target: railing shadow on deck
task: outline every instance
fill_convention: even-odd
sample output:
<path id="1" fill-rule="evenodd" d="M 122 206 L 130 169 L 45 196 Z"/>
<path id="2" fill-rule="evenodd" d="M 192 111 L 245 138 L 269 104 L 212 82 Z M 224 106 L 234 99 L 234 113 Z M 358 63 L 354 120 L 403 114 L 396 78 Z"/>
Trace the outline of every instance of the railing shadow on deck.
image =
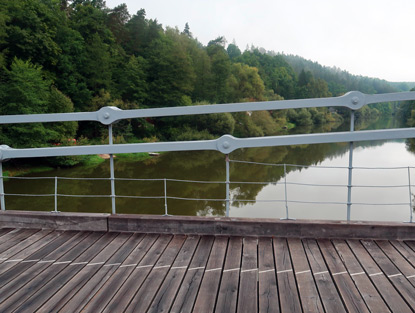
<path id="1" fill-rule="evenodd" d="M 346 204 L 346 220 L 350 221 L 352 201 L 352 187 L 360 187 L 352 185 L 353 161 L 353 142 L 362 141 L 415 138 L 415 128 L 362 131 L 354 131 L 355 111 L 369 104 L 376 103 L 415 100 L 415 92 L 408 92 L 368 95 L 355 91 L 340 97 L 311 99 L 272 101 L 180 107 L 151 109 L 121 110 L 115 107 L 105 107 L 95 112 L 65 113 L 22 115 L 6 115 L 0 116 L 0 124 L 50 122 L 83 121 L 96 121 L 108 126 L 109 140 L 109 145 L 81 146 L 15 149 L 4 145 L 0 146 L 0 172 L 2 173 L 2 163 L 9 159 L 103 154 L 110 154 L 110 173 L 111 195 L 104 196 L 111 198 L 112 215 L 116 213 L 116 206 L 115 199 L 126 196 L 116 195 L 115 188 L 115 182 L 122 179 L 114 176 L 114 161 L 113 154 L 161 151 L 217 150 L 226 155 L 226 177 L 224 182 L 214 182 L 224 184 L 226 191 L 226 199 L 206 199 L 212 201 L 226 201 L 226 217 L 229 213 L 231 201 L 241 201 L 230 198 L 230 183 L 237 183 L 230 180 L 229 163 L 238 161 L 229 159 L 229 153 L 237 149 L 244 148 L 328 143 L 349 142 L 349 164 L 346 168 L 348 172 L 348 184 L 342 187 L 347 187 L 347 201 L 335 204 Z M 188 115 L 233 112 L 306 108 L 312 107 L 346 107 L 350 109 L 350 131 L 344 132 L 259 137 L 251 138 L 236 138 L 230 135 L 226 135 L 214 140 L 146 143 L 134 144 L 113 144 L 112 125 L 118 121 L 123 119 Z M 409 205 L 409 222 L 413 222 L 412 207 L 410 166 L 407 166 L 408 182 L 400 186 L 392 186 L 409 188 L 409 201 L 404 203 L 396 203 L 387 205 Z M 296 201 L 287 197 L 287 185 L 292 184 L 286 180 L 287 173 L 286 164 L 271 164 L 275 166 L 284 166 L 284 177 L 285 197 L 274 201 L 285 203 L 286 212 L 285 219 L 289 219 L 288 203 Z M 52 177 L 55 182 L 55 189 L 53 193 L 41 196 L 53 196 L 55 200 L 54 212 L 58 212 L 57 199 L 68 195 L 58 193 L 58 180 L 64 178 Z M 157 197 L 165 200 L 165 215 L 168 215 L 167 199 L 174 199 L 167 192 L 167 185 L 172 179 L 161 178 L 164 188 L 164 194 Z M 6 210 L 5 195 L 13 196 L 4 192 L 4 177 L 0 175 L 0 202 L 1 210 Z M 212 183 L 212 182 L 192 181 L 190 183 Z M 370 186 L 374 187 L 386 187 L 384 186 Z"/>

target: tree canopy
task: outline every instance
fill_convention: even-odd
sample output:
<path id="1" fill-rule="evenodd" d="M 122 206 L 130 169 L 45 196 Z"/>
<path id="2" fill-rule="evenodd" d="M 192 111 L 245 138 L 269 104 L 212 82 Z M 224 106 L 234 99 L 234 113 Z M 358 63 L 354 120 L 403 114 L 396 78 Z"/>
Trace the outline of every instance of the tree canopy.
<path id="1" fill-rule="evenodd" d="M 183 30 L 163 26 L 155 19 L 148 19 L 144 8 L 131 15 L 125 3 L 113 8 L 108 8 L 103 0 L 15 0 L 0 2 L 0 114 L 46 113 L 96 110 L 105 105 L 114 105 L 124 109 L 212 104 L 217 103 L 339 96 L 350 90 L 358 90 L 368 93 L 390 92 L 409 86 L 400 84 L 393 86 L 382 80 L 352 75 L 344 71 L 325 67 L 300 57 L 269 52 L 262 48 L 251 47 L 242 52 L 234 42 L 228 45 L 224 36 L 213 39 L 205 46 L 196 39 L 198 35 L 191 32 L 191 25 L 185 24 Z M 258 136 L 272 134 L 288 125 L 301 125 L 320 124 L 340 118 L 337 113 L 324 109 L 303 110 L 294 111 L 241 113 L 188 118 L 140 119 L 123 122 L 114 130 L 122 140 L 165 140 L 210 138 L 226 133 L 242 136 Z M 46 124 L 39 124 L 2 127 L 0 137 L 2 143 L 15 147 L 44 146 L 66 141 L 70 138 L 86 137 L 90 140 L 101 140 L 107 136 L 105 128 L 89 123 Z"/>

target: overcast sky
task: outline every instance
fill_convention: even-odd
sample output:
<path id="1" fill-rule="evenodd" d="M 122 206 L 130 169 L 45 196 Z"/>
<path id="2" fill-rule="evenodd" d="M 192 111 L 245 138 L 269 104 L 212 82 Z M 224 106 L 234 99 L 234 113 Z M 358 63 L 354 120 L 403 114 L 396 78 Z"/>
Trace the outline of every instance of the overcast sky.
<path id="1" fill-rule="evenodd" d="M 204 45 L 219 36 L 224 36 L 230 44 L 234 41 L 242 51 L 249 45 L 288 54 L 295 54 L 327 66 L 336 66 L 353 74 L 379 78 L 391 81 L 415 81 L 415 0 L 260 0 L 106 0 L 107 7 L 112 8 L 122 3 L 126 3 L 131 15 L 135 14 L 139 9 L 144 8 L 148 19 L 156 19 L 164 26 L 177 27 L 182 31 L 187 21 L 193 35 Z"/>

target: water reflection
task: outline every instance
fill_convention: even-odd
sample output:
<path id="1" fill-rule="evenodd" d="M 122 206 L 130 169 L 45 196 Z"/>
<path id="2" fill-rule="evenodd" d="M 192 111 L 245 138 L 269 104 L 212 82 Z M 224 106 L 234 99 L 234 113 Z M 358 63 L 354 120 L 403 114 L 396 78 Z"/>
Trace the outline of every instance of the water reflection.
<path id="1" fill-rule="evenodd" d="M 225 156 L 218 152 L 187 152 L 167 153 L 143 162 L 131 162 L 119 159 L 115 160 L 116 178 L 162 178 L 207 181 L 225 181 Z M 230 155 L 230 159 L 267 163 L 333 166 L 347 167 L 349 144 L 336 144 L 306 145 L 301 146 L 243 149 L 237 150 Z M 268 182 L 268 184 L 231 184 L 232 199 L 265 201 L 272 199 L 284 200 L 283 167 L 238 163 L 231 163 L 231 182 Z M 93 180 L 59 180 L 58 193 L 72 195 L 88 195 L 107 196 L 103 198 L 58 197 L 59 211 L 100 212 L 111 213 L 110 186 L 109 181 Z M 354 166 L 402 166 L 415 165 L 415 156 L 408 152 L 403 141 L 393 142 L 364 142 L 355 144 Z M 302 168 L 287 166 L 287 181 L 318 184 L 347 184 L 347 169 L 318 169 L 307 167 Z M 225 199 L 225 187 L 224 183 L 214 184 L 205 184 L 169 181 L 167 185 L 167 194 L 171 197 L 209 199 Z M 298 186 L 289 184 L 288 189 L 288 200 L 305 201 L 313 201 L 346 202 L 347 192 L 346 188 L 331 187 L 323 188 L 307 186 Z M 168 204 L 169 213 L 176 215 L 224 215 L 225 203 L 221 201 L 196 201 L 169 199 Z M 289 203 L 290 216 L 297 218 L 330 219 L 345 219 L 345 205 L 314 205 L 298 203 Z M 285 217 L 285 203 L 251 202 L 234 201 L 231 207 L 231 216 L 268 217 Z M 359 220 L 408 220 L 409 208 L 401 206 L 379 207 L 353 205 L 352 218 Z M 391 189 L 373 189 L 354 187 L 352 201 L 357 202 L 409 202 L 407 186 L 405 190 Z M 128 181 L 116 180 L 116 194 L 126 196 L 163 196 L 164 191 L 163 181 Z M 117 213 L 164 214 L 164 199 L 138 199 L 116 198 Z M 387 171 L 374 171 L 354 170 L 353 177 L 353 185 L 375 184 L 380 185 L 407 184 L 407 175 L 396 172 L 391 176 Z M 54 180 L 17 180 L 11 179 L 5 182 L 6 193 L 19 193 L 50 194 L 54 192 Z M 109 161 L 93 167 L 76 167 L 72 169 L 61 169 L 30 176 L 88 177 L 103 178 L 109 177 Z M 53 210 L 54 198 L 49 196 L 33 198 L 6 196 L 6 205 L 8 209 Z M 398 127 L 393 120 L 379 121 L 368 128 L 387 128 Z M 329 130 L 318 129 L 313 131 L 321 132 Z"/>

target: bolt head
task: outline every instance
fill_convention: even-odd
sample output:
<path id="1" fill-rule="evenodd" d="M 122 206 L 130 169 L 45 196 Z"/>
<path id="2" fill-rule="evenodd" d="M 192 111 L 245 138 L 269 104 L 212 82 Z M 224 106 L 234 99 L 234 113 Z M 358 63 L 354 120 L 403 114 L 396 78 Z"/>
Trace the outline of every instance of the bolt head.
<path id="1" fill-rule="evenodd" d="M 357 105 L 359 102 L 359 98 L 357 97 L 353 97 L 352 100 L 352 104 Z"/>
<path id="2" fill-rule="evenodd" d="M 109 119 L 110 115 L 107 111 L 103 116 L 105 119 Z"/>
<path id="3" fill-rule="evenodd" d="M 230 143 L 228 141 L 224 141 L 222 145 L 224 147 L 222 148 L 228 149 L 230 147 Z"/>

